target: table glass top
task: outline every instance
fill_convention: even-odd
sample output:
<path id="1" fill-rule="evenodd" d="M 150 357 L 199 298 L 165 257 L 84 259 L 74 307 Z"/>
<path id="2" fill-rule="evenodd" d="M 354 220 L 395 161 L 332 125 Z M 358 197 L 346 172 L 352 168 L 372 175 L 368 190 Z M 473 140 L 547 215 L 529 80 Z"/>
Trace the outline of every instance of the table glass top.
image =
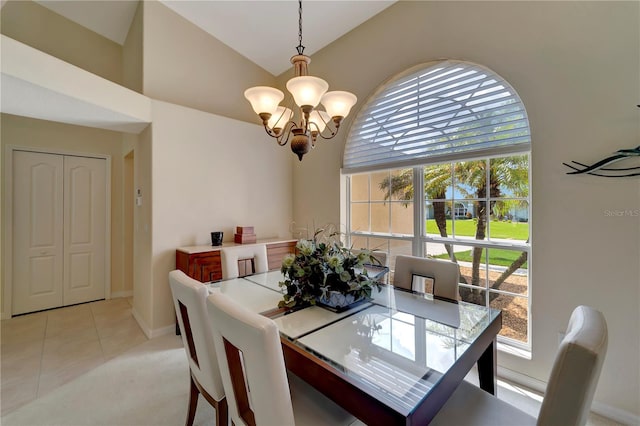
<path id="1" fill-rule="evenodd" d="M 392 286 L 383 286 L 379 293 L 375 289 L 371 300 L 341 313 L 336 313 L 318 306 L 312 306 L 275 317 L 281 336 L 325 361 L 361 385 L 368 393 L 404 415 L 408 415 L 429 393 L 434 386 L 496 318 L 500 311 L 464 302 L 454 303 L 435 299 L 431 296 L 397 289 Z M 279 270 L 210 284 L 210 291 L 220 291 L 255 312 L 271 312 L 282 298 L 282 290 L 277 284 L 284 279 Z"/>

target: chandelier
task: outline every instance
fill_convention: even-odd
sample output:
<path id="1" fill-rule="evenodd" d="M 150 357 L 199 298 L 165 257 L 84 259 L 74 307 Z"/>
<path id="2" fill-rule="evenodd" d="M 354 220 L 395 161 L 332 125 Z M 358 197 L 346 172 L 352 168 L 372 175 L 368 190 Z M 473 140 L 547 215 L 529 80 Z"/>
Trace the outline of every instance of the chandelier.
<path id="1" fill-rule="evenodd" d="M 285 146 L 290 140 L 291 150 L 298 156 L 299 160 L 314 147 L 318 137 L 328 140 L 336 136 L 341 123 L 357 100 L 354 94 L 344 91 L 334 91 L 328 92 L 328 83 L 323 79 L 308 75 L 308 65 L 311 59 L 303 53 L 305 48 L 302 44 L 302 1 L 299 0 L 299 44 L 296 48 L 298 54 L 293 56 L 290 61 L 294 66 L 295 76 L 286 83 L 287 90 L 291 93 L 293 99 L 289 104 L 290 108 L 278 105 L 284 98 L 283 92 L 275 88 L 264 86 L 258 86 L 247 89 L 243 94 L 251 104 L 252 108 L 261 119 L 267 134 L 275 139 L 280 146 Z M 321 103 L 325 110 L 317 108 Z"/>

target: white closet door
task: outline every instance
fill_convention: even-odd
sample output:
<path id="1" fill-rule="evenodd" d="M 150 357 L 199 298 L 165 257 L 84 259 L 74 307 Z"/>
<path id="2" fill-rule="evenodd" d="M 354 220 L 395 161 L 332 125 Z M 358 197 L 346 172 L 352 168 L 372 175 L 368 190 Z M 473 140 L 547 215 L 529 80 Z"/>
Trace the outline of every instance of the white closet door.
<path id="1" fill-rule="evenodd" d="M 105 269 L 106 221 L 106 161 L 102 159 L 66 156 L 64 160 L 64 251 L 63 304 L 67 305 L 105 298 Z"/>
<path id="2" fill-rule="evenodd" d="M 12 274 L 13 288 L 12 305 L 12 314 L 18 314 L 61 306 L 63 301 L 63 156 L 29 152 L 15 151 L 13 155 L 13 208 L 12 243 L 13 247 Z"/>

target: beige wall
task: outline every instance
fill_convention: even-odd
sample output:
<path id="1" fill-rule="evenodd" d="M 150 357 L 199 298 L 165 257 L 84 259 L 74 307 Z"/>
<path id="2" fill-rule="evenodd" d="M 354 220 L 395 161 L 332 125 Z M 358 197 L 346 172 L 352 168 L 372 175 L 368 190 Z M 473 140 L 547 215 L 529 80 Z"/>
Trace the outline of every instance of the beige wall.
<path id="1" fill-rule="evenodd" d="M 191 24 L 179 15 L 160 3 L 155 1 L 144 3 L 144 94 L 154 99 L 165 101 L 228 117 L 255 123 L 260 122 L 243 95 L 244 90 L 255 85 L 273 85 L 276 78 L 207 33 Z"/>
<path id="2" fill-rule="evenodd" d="M 614 416 L 640 415 L 640 370 L 639 297 L 640 221 L 637 216 L 608 216 L 607 211 L 640 211 L 640 180 L 568 176 L 562 162 L 573 160 L 589 163 L 607 156 L 618 149 L 636 147 L 640 138 L 637 103 L 640 90 L 640 2 L 402 2 L 394 5 L 313 56 L 309 73 L 326 78 L 332 89 L 352 90 L 359 98 L 355 114 L 382 82 L 413 65 L 440 58 L 466 59 L 488 67 L 510 82 L 520 95 L 528 111 L 532 134 L 532 310 L 532 360 L 527 360 L 499 352 L 499 365 L 545 382 L 558 344 L 558 332 L 565 330 L 571 310 L 578 304 L 589 304 L 603 311 L 609 325 L 609 350 L 593 407 Z M 340 222 L 339 172 L 349 120 L 338 139 L 321 143 L 294 168 L 294 220 L 298 223 Z M 282 75 L 278 80 L 281 84 L 290 76 Z"/>
<path id="3" fill-rule="evenodd" d="M 143 75 L 143 8 L 144 2 L 139 2 L 138 6 L 124 44 L 122 47 L 122 60 L 123 64 L 122 77 L 123 85 L 132 90 L 142 93 L 143 87 L 142 79 Z"/>
<path id="4" fill-rule="evenodd" d="M 123 163 L 121 153 L 122 137 L 121 133 L 26 118 L 6 114 L 2 114 L 0 118 L 1 136 L 1 146 L 4 154 L 7 145 L 12 145 L 29 148 L 37 148 L 62 151 L 81 154 L 95 154 L 111 156 L 111 292 L 116 293 L 124 291 L 122 287 L 123 253 L 122 186 L 122 171 Z M 10 201 L 6 198 L 4 185 L 2 185 L 2 209 L 6 208 Z M 4 174 L 7 170 L 3 168 L 2 182 L 9 178 Z M 4 276 L 2 276 L 3 282 L 2 290 L 4 295 Z M 2 222 L 3 231 L 6 225 Z M 3 237 L 3 242 L 7 240 Z"/>
<path id="5" fill-rule="evenodd" d="M 153 104 L 152 147 L 152 191 L 144 189 L 146 208 L 152 207 L 152 275 L 149 282 L 136 280 L 135 304 L 138 298 L 138 288 L 144 288 L 142 297 L 152 301 L 150 325 L 153 333 L 172 327 L 175 322 L 167 274 L 175 267 L 175 249 L 182 246 L 210 245 L 210 231 L 223 230 L 226 241 L 232 241 L 235 227 L 239 225 L 253 225 L 258 238 L 290 237 L 289 229 L 292 215 L 290 153 L 265 142 L 262 127 L 155 100 Z"/>
<path id="6" fill-rule="evenodd" d="M 118 44 L 87 29 L 67 19 L 32 1 L 7 1 L 0 10 L 1 17 L 0 28 L 1 33 L 41 51 L 49 54 L 116 83 L 122 83 L 122 47 Z"/>
<path id="7" fill-rule="evenodd" d="M 154 296 L 151 292 L 152 264 L 152 234 L 151 230 L 152 200 L 152 178 L 151 174 L 152 166 L 151 162 L 152 152 L 152 125 L 139 134 L 137 142 L 129 141 L 125 142 L 134 146 L 134 176 L 135 188 L 140 190 L 142 195 L 142 205 L 135 207 L 134 212 L 134 238 L 133 245 L 134 259 L 133 278 L 134 282 L 133 291 L 134 315 L 147 334 L 152 326 L 152 303 Z"/>

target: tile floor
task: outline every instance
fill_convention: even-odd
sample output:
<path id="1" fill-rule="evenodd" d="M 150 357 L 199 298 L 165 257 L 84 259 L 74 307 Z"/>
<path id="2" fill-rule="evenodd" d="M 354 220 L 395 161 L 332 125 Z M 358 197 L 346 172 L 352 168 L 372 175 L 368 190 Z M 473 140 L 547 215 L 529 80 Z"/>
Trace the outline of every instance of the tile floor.
<path id="1" fill-rule="evenodd" d="M 131 298 L 95 302 L 26 315 L 2 321 L 1 334 L 1 382 L 0 393 L 1 411 L 3 416 L 69 382 L 148 340 L 131 315 Z M 536 393 L 499 380 L 498 396 L 532 415 L 537 414 L 542 396 Z M 591 413 L 586 426 L 619 426 L 616 422 Z M 171 349 L 182 342 L 167 338 Z M 473 370 L 468 377 L 471 382 L 478 382 Z M 179 357 L 184 357 L 184 353 L 180 351 Z M 200 407 L 208 406 L 201 402 Z"/>
<path id="2" fill-rule="evenodd" d="M 16 317 L 2 321 L 0 338 L 1 346 L 1 414 L 4 415 L 29 402 L 72 380 L 137 345 L 148 340 L 132 316 L 132 298 L 117 298 L 50 310 Z"/>

